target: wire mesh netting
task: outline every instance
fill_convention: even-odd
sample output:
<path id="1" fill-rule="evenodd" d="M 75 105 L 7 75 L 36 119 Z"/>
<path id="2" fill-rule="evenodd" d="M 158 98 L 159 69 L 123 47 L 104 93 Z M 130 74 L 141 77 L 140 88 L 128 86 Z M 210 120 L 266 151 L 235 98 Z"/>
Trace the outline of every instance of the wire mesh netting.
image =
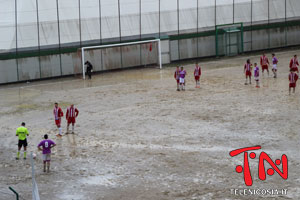
<path id="1" fill-rule="evenodd" d="M 125 0 L 121 1 L 117 0 L 52 0 L 45 1 L 41 0 L 1 0 L 0 15 L 0 49 L 2 52 L 25 48 L 36 49 L 63 46 L 67 44 L 78 45 L 89 42 L 103 40 L 114 41 L 129 37 L 137 40 L 146 34 L 154 35 L 195 32 L 217 25 L 239 22 L 248 23 L 256 23 L 285 20 L 295 18 L 300 16 L 300 3 L 296 0 L 218 0 L 214 1 L 196 0 Z"/>

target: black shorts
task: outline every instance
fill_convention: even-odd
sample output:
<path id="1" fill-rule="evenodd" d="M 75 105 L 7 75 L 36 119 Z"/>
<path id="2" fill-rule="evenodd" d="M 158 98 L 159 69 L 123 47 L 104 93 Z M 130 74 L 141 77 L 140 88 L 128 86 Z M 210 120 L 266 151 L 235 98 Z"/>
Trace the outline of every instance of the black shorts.
<path id="1" fill-rule="evenodd" d="M 19 140 L 18 145 L 18 147 L 23 147 L 21 146 L 27 147 L 28 143 L 27 145 L 27 139 L 23 140 Z"/>

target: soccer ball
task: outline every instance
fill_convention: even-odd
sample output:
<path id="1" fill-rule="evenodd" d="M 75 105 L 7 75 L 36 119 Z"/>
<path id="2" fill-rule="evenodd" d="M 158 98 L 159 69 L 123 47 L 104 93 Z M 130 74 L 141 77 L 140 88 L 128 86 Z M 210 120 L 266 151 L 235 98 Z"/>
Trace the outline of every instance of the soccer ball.
<path id="1" fill-rule="evenodd" d="M 36 154 L 34 152 L 32 155 L 33 159 L 36 159 Z"/>

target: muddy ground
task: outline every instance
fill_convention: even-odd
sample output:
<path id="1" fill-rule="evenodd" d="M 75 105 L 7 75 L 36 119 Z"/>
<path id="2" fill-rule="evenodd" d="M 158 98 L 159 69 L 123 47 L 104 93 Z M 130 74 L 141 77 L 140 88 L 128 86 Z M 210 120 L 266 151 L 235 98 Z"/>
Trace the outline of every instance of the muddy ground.
<path id="1" fill-rule="evenodd" d="M 279 65 L 278 79 L 274 79 L 270 71 L 270 78 L 265 74 L 261 79 L 261 88 L 257 89 L 254 84 L 244 85 L 243 65 L 249 56 L 241 56 L 200 62 L 203 72 L 200 89 L 195 88 L 193 77 L 193 65 L 185 65 L 188 73 L 186 91 L 177 92 L 173 75 L 175 67 L 168 67 L 161 70 L 152 68 L 105 73 L 94 76 L 92 80 L 84 81 L 78 78 L 69 78 L 5 86 L 0 86 L 0 128 L 1 132 L 0 149 L 0 199 L 14 199 L 7 187 L 11 186 L 18 191 L 23 199 L 31 199 L 32 184 L 30 160 L 15 160 L 17 145 L 16 129 L 22 121 L 26 122 L 30 133 L 28 151 L 38 154 L 35 161 L 36 179 L 42 200 L 101 199 L 151 200 L 158 199 L 166 200 L 205 199 L 300 199 L 300 153 L 299 123 L 300 85 L 296 90 L 296 94 L 288 95 L 288 62 L 294 54 L 300 55 L 300 50 L 278 51 Z M 288 158 L 288 179 L 284 180 L 276 172 L 264 181 L 258 180 L 258 157 L 261 150 L 256 151 L 257 158 L 250 160 L 250 164 L 254 186 L 248 187 L 244 184 L 243 175 L 235 172 L 235 166 L 243 163 L 243 154 L 232 158 L 228 155 L 231 150 L 260 144 L 262 148 L 274 161 L 285 153 Z M 60 140 L 54 136 L 57 132 L 54 122 L 52 111 L 54 102 L 59 102 L 64 112 L 69 104 L 73 103 L 80 111 L 74 134 L 64 135 Z M 41 156 L 35 147 L 46 133 L 58 144 L 53 150 L 51 173 L 43 173 Z M 287 195 L 265 196 L 235 196 L 230 189 L 245 189 L 288 189 Z M 251 62 L 259 62 L 259 55 L 250 55 Z M 65 118 L 62 122 L 63 130 L 67 130 Z"/>

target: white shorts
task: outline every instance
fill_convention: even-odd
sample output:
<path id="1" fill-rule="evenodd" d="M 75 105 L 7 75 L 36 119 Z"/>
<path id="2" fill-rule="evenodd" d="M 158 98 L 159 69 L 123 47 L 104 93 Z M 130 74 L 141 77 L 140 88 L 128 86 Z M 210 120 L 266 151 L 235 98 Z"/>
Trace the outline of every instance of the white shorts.
<path id="1" fill-rule="evenodd" d="M 185 79 L 184 78 L 180 78 L 179 81 L 181 83 L 185 83 Z"/>
<path id="2" fill-rule="evenodd" d="M 277 64 L 273 64 L 273 65 L 272 69 L 276 69 L 277 71 Z"/>
<path id="3" fill-rule="evenodd" d="M 42 157 L 43 161 L 50 161 L 51 159 L 51 154 L 42 154 Z"/>

